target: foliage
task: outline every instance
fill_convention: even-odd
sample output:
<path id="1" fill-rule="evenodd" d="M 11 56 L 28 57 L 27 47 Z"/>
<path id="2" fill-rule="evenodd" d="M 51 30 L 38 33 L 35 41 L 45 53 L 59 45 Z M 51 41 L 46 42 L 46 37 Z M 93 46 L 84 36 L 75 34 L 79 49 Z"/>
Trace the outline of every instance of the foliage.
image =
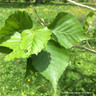
<path id="1" fill-rule="evenodd" d="M 20 32 L 25 29 L 30 29 L 33 25 L 31 19 L 27 13 L 23 12 L 22 13 L 18 11 L 16 12 L 10 16 L 8 16 L 10 17 L 6 19 L 5 24 L 0 30 L 0 38 L 1 38 L 16 31 L 18 32 L 19 31 Z M 25 25 L 28 24 L 30 25 Z M 6 39 L 6 38 L 5 37 L 5 39 Z"/>
<path id="2" fill-rule="evenodd" d="M 87 31 L 89 27 L 90 27 L 91 30 L 92 24 L 95 18 L 95 12 L 92 11 L 92 12 L 91 12 L 86 16 L 86 20 L 84 26 L 85 31 Z M 90 27 L 91 26 L 91 27 Z"/>
<path id="3" fill-rule="evenodd" d="M 64 91 L 66 92 L 94 92 L 95 95 L 96 93 L 96 88 L 95 90 L 96 84 L 96 73 L 95 69 L 96 67 L 95 62 L 95 58 L 94 60 L 95 56 L 94 53 L 87 52 L 84 50 L 72 48 L 70 51 L 70 57 L 71 61 L 69 65 L 64 73 L 64 74 L 60 80 L 59 85 L 60 83 L 61 93 L 62 95 L 60 96 L 62 96 Z M 88 95 L 87 93 L 87 95 L 90 96 L 90 95 L 92 96 L 92 93 Z M 84 94 L 80 95 L 83 96 L 86 94 Z M 76 96 L 75 94 L 72 96 Z M 67 95 L 70 96 L 70 95 L 71 94 Z M 76 54 L 73 54 L 74 53 Z"/>
<path id="4" fill-rule="evenodd" d="M 44 93 L 47 92 L 48 94 L 49 90 L 47 89 L 50 89 L 50 93 L 52 92 L 51 87 L 51 86 L 49 87 L 50 84 L 47 81 L 46 84 L 44 82 L 48 80 L 42 80 L 41 79 L 42 78 L 42 76 L 38 77 L 34 77 L 34 75 L 30 75 L 32 76 L 32 78 L 29 84 L 30 88 L 29 88 L 27 84 L 24 84 L 27 82 L 23 82 L 23 79 L 25 71 L 26 64 L 24 63 L 27 61 L 21 61 L 20 63 L 16 63 L 15 65 L 16 60 L 13 61 L 7 62 L 2 62 L 1 66 L 2 64 L 1 71 L 4 72 L 0 74 L 5 78 L 0 78 L 1 81 L 2 79 L 2 82 L 0 81 L 2 83 L 1 86 L 3 86 L 1 89 L 2 90 L 2 94 L 5 93 L 4 95 L 12 94 L 13 94 L 12 96 L 15 94 L 17 95 L 22 92 L 22 96 L 23 95 L 27 94 L 25 95 L 40 96 L 40 95 L 47 96 L 52 96 L 49 94 L 47 95 Z M 87 51 L 86 54 L 84 53 L 85 51 L 80 50 L 80 52 L 79 53 L 77 49 L 73 49 L 76 51 L 72 51 L 72 55 L 71 53 L 70 57 L 72 61 L 71 67 L 73 64 L 74 66 L 72 67 L 70 68 L 75 69 L 71 71 L 73 71 L 74 75 L 66 76 L 66 75 L 68 71 L 68 74 L 70 74 L 70 70 L 66 70 L 64 73 L 66 73 L 66 74 L 64 74 L 65 79 L 64 78 L 61 83 L 61 85 L 64 87 L 65 84 L 64 81 L 65 80 L 66 84 L 66 87 L 68 85 L 71 91 L 72 90 L 73 90 L 75 85 L 77 84 L 79 88 L 77 88 L 77 92 L 81 86 L 82 85 L 83 85 L 82 87 L 85 88 L 84 85 L 86 84 L 87 84 L 86 88 L 89 88 L 90 88 L 89 79 L 87 83 L 83 83 L 84 81 L 82 80 L 82 83 L 78 82 L 80 80 L 81 80 L 81 75 L 78 73 L 80 75 L 80 79 L 78 79 L 77 78 L 77 82 L 73 83 L 74 81 L 74 77 L 76 80 L 77 76 L 74 72 L 74 70 L 75 70 L 79 68 L 77 67 L 75 67 L 74 63 L 75 61 L 77 65 L 79 61 L 80 61 L 82 65 L 79 69 L 83 71 L 81 71 L 81 73 L 85 72 L 91 76 L 91 75 L 88 70 L 89 68 L 92 72 L 94 72 L 93 67 L 89 66 L 88 69 L 87 69 L 83 69 L 84 64 L 86 68 L 87 68 L 88 65 L 90 65 L 94 63 L 94 69 L 95 67 L 95 59 L 93 58 L 91 62 L 91 58 L 87 63 L 88 57 L 87 59 L 88 54 L 89 54 L 89 58 L 91 57 L 95 57 L 94 54 L 92 55 L 91 56 L 89 52 L 87 55 Z M 84 18 L 85 16 L 88 12 L 89 11 L 82 8 L 79 8 L 75 6 L 64 6 L 60 5 L 60 9 L 58 4 L 58 6 L 52 5 L 40 5 L 35 7 L 39 13 L 39 17 L 40 16 L 46 21 L 49 23 L 55 16 L 59 11 L 67 11 L 77 16 L 81 22 L 82 24 L 82 20 L 84 23 Z M 4 17 L 6 16 L 5 15 L 13 14 L 11 13 L 15 10 L 14 9 L 20 10 L 18 8 L 19 4 L 17 7 L 14 3 L 14 6 L 11 4 L 6 6 L 11 8 L 8 9 L 7 8 L 0 11 L 1 13 L 6 14 L 4 15 L 0 14 L 3 19 L 1 17 L 1 19 L 3 23 L 5 18 L 9 16 Z M 32 13 L 33 12 L 31 6 L 30 8 L 22 5 L 22 6 L 19 7 L 22 7 L 21 11 L 25 10 L 30 13 Z M 31 94 L 31 90 L 33 92 L 33 89 L 35 94 L 36 95 L 32 95 L 33 93 Z M 12 74 L 12 70 L 17 72 L 16 76 L 13 71 L 13 73 Z M 73 77 L 73 81 L 72 83 L 67 83 L 68 82 L 67 81 L 71 82 L 71 81 Z M 66 90 L 62 88 L 61 89 L 63 93 Z M 82 57 L 84 56 L 86 57 L 81 60 L 81 56 Z M 7 75 L 5 75 L 9 73 L 9 77 L 7 79 Z M 46 9 L 47 7 L 48 11 L 45 11 L 43 10 Z M 31 16 L 33 21 L 35 22 L 33 17 Z M 75 9 L 76 9 L 74 13 L 74 11 L 71 11 Z M 20 89 L 21 87 L 19 86 L 22 86 L 22 90 Z M 5 83 L 4 87 L 2 84 Z M 83 53 L 83 55 L 79 55 L 82 53 Z M 8 71 L 3 71 L 6 69 Z M 87 80 L 89 78 L 86 78 L 86 82 Z M 72 85 L 71 89 L 70 86 L 70 85 Z M 95 87 L 93 86 L 94 88 L 91 89 L 95 89 Z M 11 11 L 11 12 L 8 10 L 10 9 Z M 11 70 L 10 72 L 10 68 L 11 66 Z M 40 83 L 40 79 L 42 81 Z M 55 8 L 54 9 L 54 10 L 51 9 Z M 70 7 L 71 9 L 71 10 L 69 9 Z M 79 14 L 83 13 L 82 14 L 82 15 Z M 14 77 L 11 76 L 15 75 L 14 76 Z M 43 11 L 41 12 L 42 9 Z M 3 24 L 0 26 L 1 27 Z M 14 83 L 17 82 L 16 84 Z M 67 88 L 66 91 L 68 90 Z M 42 93 L 44 94 L 39 94 Z M 46 8 L 44 8 L 45 6 Z M 76 53 L 77 51 L 77 55 Z M 5 65 L 5 69 L 4 67 Z M 23 73 L 23 77 L 22 75 Z M 37 78 L 37 80 L 35 79 Z M 13 90 L 12 88 L 13 86 Z M 17 93 L 15 93 L 16 91 Z M 8 95 L 10 96 L 12 95 Z M 63 9 L 65 10 L 62 10 Z M 2 55 L 1 56 L 2 58 Z M 22 73 L 19 73 L 20 72 Z M 93 78 L 94 80 L 94 77 Z M 93 82 L 94 84 L 94 81 Z M 33 86 L 30 86 L 31 85 Z M 41 89 L 38 89 L 39 88 Z M 45 91 L 46 90 L 48 91 Z M 20 95 L 21 96 L 21 94 Z"/>
<path id="5" fill-rule="evenodd" d="M 55 19 L 48 27 L 48 28 L 53 30 L 53 34 L 57 37 L 58 41 L 60 44 L 62 46 L 66 48 L 70 48 L 74 45 L 81 41 L 83 41 L 83 40 L 88 38 L 85 34 L 83 29 L 81 25 L 75 17 L 70 14 L 66 13 L 62 13 L 62 12 L 58 14 Z"/>
<path id="6" fill-rule="evenodd" d="M 35 75 L 28 76 L 27 80 L 26 78 L 25 80 L 24 77 L 26 66 L 26 60 L 24 59 L 17 60 L 15 59 L 14 61 L 6 62 L 2 59 L 4 59 L 4 54 L 0 54 L 0 69 L 1 67 L 0 74 L 0 86 L 3 86 L 1 87 L 0 88 L 1 92 L 0 93 L 1 96 L 5 95 L 10 96 L 24 96 L 20 94 L 23 94 L 27 96 L 29 95 L 36 96 L 52 96 L 52 88 L 49 82 L 46 80 L 40 75 L 35 73 Z M 85 92 L 94 92 L 94 95 L 96 91 L 96 61 L 95 59 L 96 57 L 94 53 L 91 53 L 84 50 L 73 48 L 71 49 L 70 50 L 70 56 L 71 62 L 70 62 L 68 67 L 65 71 L 62 77 L 59 82 L 59 86 L 60 86 L 58 90 L 61 94 L 60 96 L 64 95 L 63 92 L 67 92 L 69 91 L 74 92 L 72 91 L 76 92 L 80 91 Z M 30 79 L 30 82 L 28 82 L 28 79 Z M 84 96 L 83 94 L 82 96 Z M 74 53 L 76 54 L 73 54 Z"/>
<path id="7" fill-rule="evenodd" d="M 47 79 L 52 83 L 55 93 L 56 95 L 57 89 L 57 85 L 58 81 L 66 68 L 68 65 L 69 57 L 66 49 L 64 48 L 70 48 L 77 43 L 78 43 L 83 40 L 88 39 L 88 38 L 85 34 L 83 28 L 78 21 L 74 16 L 68 13 L 62 13 L 64 12 L 59 13 L 50 25 L 49 24 L 47 29 L 47 27 L 43 28 L 33 29 L 32 26 L 33 25 L 29 15 L 24 11 L 18 11 L 8 17 L 8 19 L 6 19 L 5 24 L 0 30 L 1 42 L 0 46 L 8 47 L 9 48 L 13 50 L 10 54 L 6 56 L 5 60 L 7 61 L 12 60 L 15 58 L 25 58 L 32 59 L 27 62 L 27 65 L 31 63 L 31 67 L 33 67 L 30 71 L 34 68 L 39 72 Z M 51 39 L 53 41 L 48 41 Z M 32 61 L 32 62 L 29 61 L 33 60 Z M 26 69 L 29 70 L 29 68 Z M 65 37 L 65 41 L 64 39 Z M 26 72 L 28 72 L 27 70 Z M 69 42 L 70 41 L 72 42 Z M 35 55 L 32 55 L 33 54 Z"/>

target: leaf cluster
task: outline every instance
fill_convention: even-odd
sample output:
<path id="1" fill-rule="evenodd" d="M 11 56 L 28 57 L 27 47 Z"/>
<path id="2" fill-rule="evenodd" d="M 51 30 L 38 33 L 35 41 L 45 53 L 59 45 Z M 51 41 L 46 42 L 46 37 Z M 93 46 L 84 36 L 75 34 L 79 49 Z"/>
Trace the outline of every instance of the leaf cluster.
<path id="1" fill-rule="evenodd" d="M 57 85 L 60 78 L 66 68 L 67 68 L 69 60 L 68 49 L 80 42 L 84 40 L 88 39 L 88 37 L 85 33 L 85 31 L 75 16 L 71 15 L 72 14 L 62 12 L 58 14 L 54 20 L 46 27 L 42 27 L 35 29 L 33 27 L 33 23 L 28 13 L 24 11 L 23 12 L 19 11 L 16 11 L 15 13 L 11 15 L 6 19 L 5 24 L 0 30 L 0 49 L 1 51 L 6 51 L 7 50 L 9 54 L 5 57 L 5 60 L 8 61 L 12 60 L 15 58 L 27 58 L 27 62 L 26 75 L 27 77 L 31 72 L 35 72 L 37 71 L 41 74 L 52 83 L 55 93 L 57 92 Z M 2 50 L 2 46 L 4 49 Z M 6 48 L 8 49 L 5 50 L 5 47 Z"/>

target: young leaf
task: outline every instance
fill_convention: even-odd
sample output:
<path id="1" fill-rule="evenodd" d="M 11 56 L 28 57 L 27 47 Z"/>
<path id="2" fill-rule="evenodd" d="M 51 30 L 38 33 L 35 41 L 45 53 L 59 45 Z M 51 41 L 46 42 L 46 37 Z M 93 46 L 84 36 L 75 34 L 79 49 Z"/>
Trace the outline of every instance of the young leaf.
<path id="1" fill-rule="evenodd" d="M 9 61 L 14 59 L 15 58 L 26 58 L 27 57 L 24 51 L 20 50 L 20 48 L 18 47 L 15 49 L 9 54 L 5 57 L 5 61 Z"/>
<path id="2" fill-rule="evenodd" d="M 92 26 L 91 25 L 93 21 L 95 18 L 96 13 L 93 11 L 89 12 L 89 13 L 86 17 L 85 23 L 84 26 L 85 31 L 87 31 L 90 25 L 90 30 Z"/>
<path id="3" fill-rule="evenodd" d="M 20 11 L 16 11 L 15 13 L 11 15 L 6 19 L 5 24 L 0 30 L 0 38 L 2 38 L 2 37 L 12 33 L 13 32 L 17 31 L 20 32 L 23 30 L 32 28 L 33 24 L 31 19 L 27 12 L 23 11 L 24 12 Z"/>
<path id="4" fill-rule="evenodd" d="M 92 23 L 95 18 L 96 13 L 93 11 L 89 12 L 89 13 L 86 17 L 86 22 L 88 23 Z"/>
<path id="5" fill-rule="evenodd" d="M 63 47 L 62 47 L 55 42 L 51 41 L 47 44 L 46 50 L 48 51 L 43 51 L 37 55 L 32 55 L 32 63 L 36 70 L 40 72 L 43 76 L 51 82 L 54 88 L 54 89 L 56 93 L 57 85 L 58 81 L 66 68 L 68 66 L 68 62 L 69 58 L 67 50 Z"/>
<path id="6" fill-rule="evenodd" d="M 22 50 L 27 50 L 28 51 L 27 54 L 29 56 L 32 54 L 38 54 L 46 45 L 48 41 L 49 39 L 50 41 L 50 37 L 52 33 L 51 30 L 50 30 L 46 28 L 41 28 L 37 29 L 35 31 L 33 30 L 26 30 L 22 32 L 22 40 L 20 46 Z"/>
<path id="7" fill-rule="evenodd" d="M 32 54 L 38 54 L 46 45 L 48 41 L 49 39 L 50 41 L 50 37 L 52 33 L 50 30 L 44 27 L 45 28 L 40 28 L 34 31 L 32 30 L 28 30 L 28 29 L 23 31 L 21 34 L 17 32 L 16 32 L 12 35 L 8 35 L 6 39 L 6 36 L 2 38 L 2 42 L 1 42 L 0 46 L 8 47 L 13 50 L 13 52 L 6 56 L 5 60 L 7 61 L 12 60 L 15 58 L 24 58 L 28 57 Z"/>
<path id="8" fill-rule="evenodd" d="M 21 34 L 18 32 L 16 32 L 12 35 L 8 35 L 3 37 L 0 41 L 2 41 L 0 44 L 0 46 L 7 47 L 11 49 L 12 49 L 10 53 L 11 54 L 8 54 L 5 58 L 6 61 L 9 61 L 14 59 L 15 58 L 26 58 L 27 57 L 24 51 L 20 49 L 21 38 Z M 12 52 L 12 50 L 13 50 L 13 51 Z"/>
<path id="9" fill-rule="evenodd" d="M 15 48 L 16 50 L 17 45 L 18 47 L 21 41 L 21 34 L 18 32 L 16 32 L 13 34 L 5 36 L 1 39 L 0 40 L 0 46 L 8 47 L 9 48 L 14 50 Z"/>
<path id="10" fill-rule="evenodd" d="M 78 20 L 72 15 L 68 13 L 64 13 L 63 12 L 59 13 L 53 21 L 48 27 L 48 28 L 53 30 L 53 34 L 57 37 L 58 41 L 62 46 L 66 48 L 70 48 L 74 45 L 83 40 L 87 39 L 89 38 L 85 35 L 84 30 Z"/>

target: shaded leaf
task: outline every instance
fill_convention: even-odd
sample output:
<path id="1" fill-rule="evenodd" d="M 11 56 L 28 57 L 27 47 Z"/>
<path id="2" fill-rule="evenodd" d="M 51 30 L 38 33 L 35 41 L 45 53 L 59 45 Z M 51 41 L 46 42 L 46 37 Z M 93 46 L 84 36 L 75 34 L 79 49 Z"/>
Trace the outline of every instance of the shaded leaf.
<path id="1" fill-rule="evenodd" d="M 56 43 L 52 41 L 50 41 L 47 46 L 46 49 L 48 51 L 44 51 L 40 52 L 36 57 L 36 55 L 32 55 L 32 63 L 36 70 L 40 72 L 43 76 L 51 82 L 54 88 L 54 89 L 56 93 L 57 85 L 58 81 L 66 68 L 68 66 L 68 62 L 69 58 L 68 53 L 66 49 L 60 46 Z"/>
<path id="2" fill-rule="evenodd" d="M 12 33 L 13 32 L 17 31 L 20 32 L 23 30 L 32 28 L 33 24 L 31 19 L 27 12 L 23 11 L 24 12 L 20 11 L 16 11 L 15 13 L 11 15 L 6 19 L 5 24 L 0 30 L 0 38 L 2 38 L 2 37 Z"/>
<path id="3" fill-rule="evenodd" d="M 8 54 L 12 52 L 12 50 L 6 47 L 4 47 L 0 46 L 0 53 L 3 53 Z"/>
<path id="4" fill-rule="evenodd" d="M 33 65 L 32 64 L 32 60 L 30 56 L 28 59 L 27 57 L 27 62 L 26 71 L 25 78 L 26 78 L 36 72 L 37 72 Z"/>

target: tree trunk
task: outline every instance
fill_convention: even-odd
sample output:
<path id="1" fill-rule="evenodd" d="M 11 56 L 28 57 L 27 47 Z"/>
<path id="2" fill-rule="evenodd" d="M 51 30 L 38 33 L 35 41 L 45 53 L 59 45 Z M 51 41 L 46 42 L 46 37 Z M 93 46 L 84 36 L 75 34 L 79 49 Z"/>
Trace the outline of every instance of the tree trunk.
<path id="1" fill-rule="evenodd" d="M 41 4 L 42 2 L 42 0 L 36 0 L 35 3 L 36 4 Z"/>

